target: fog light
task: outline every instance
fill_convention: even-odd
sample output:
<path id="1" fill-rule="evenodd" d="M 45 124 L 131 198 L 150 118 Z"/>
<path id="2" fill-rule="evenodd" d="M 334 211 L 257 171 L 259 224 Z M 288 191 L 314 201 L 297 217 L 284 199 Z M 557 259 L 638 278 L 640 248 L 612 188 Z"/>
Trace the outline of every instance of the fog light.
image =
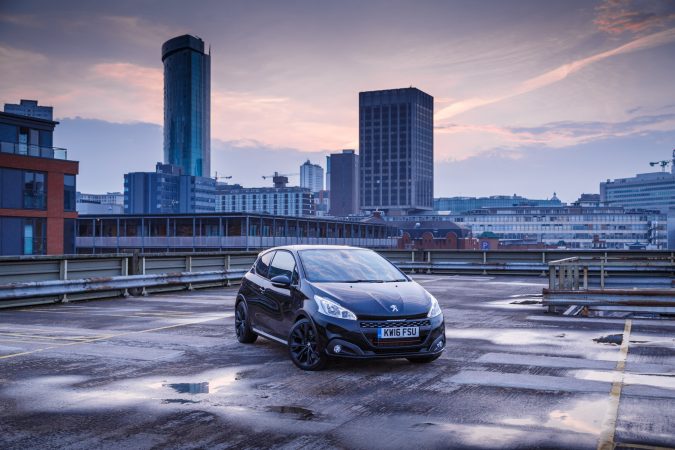
<path id="1" fill-rule="evenodd" d="M 333 349 L 334 353 L 340 353 L 342 349 L 341 345 L 337 344 L 338 345 L 335 345 Z"/>
<path id="2" fill-rule="evenodd" d="M 444 343 L 444 342 L 445 341 L 441 340 L 436 344 L 436 347 L 437 349 L 441 349 L 443 347 Z"/>

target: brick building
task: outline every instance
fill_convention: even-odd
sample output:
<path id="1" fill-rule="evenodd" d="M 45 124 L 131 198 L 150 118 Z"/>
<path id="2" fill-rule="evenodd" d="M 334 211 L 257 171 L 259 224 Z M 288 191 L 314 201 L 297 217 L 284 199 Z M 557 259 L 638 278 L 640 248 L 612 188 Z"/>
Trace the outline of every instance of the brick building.
<path id="1" fill-rule="evenodd" d="M 66 149 L 53 148 L 53 131 L 58 122 L 15 114 L 0 112 L 0 255 L 53 254 L 74 253 L 74 243 L 76 220 L 76 178 L 79 162 L 67 160 Z"/>

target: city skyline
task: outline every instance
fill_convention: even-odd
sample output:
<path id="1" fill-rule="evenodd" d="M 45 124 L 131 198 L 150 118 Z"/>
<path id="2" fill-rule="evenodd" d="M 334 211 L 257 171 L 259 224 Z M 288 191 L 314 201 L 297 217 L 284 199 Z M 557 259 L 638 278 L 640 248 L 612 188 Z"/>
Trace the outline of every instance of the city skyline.
<path id="1" fill-rule="evenodd" d="M 162 68 L 158 50 L 162 42 L 181 33 L 194 33 L 212 45 L 212 169 L 248 186 L 265 185 L 259 176 L 273 171 L 290 172 L 308 158 L 313 160 L 358 143 L 358 92 L 414 85 L 435 97 L 435 196 L 517 194 L 529 197 L 550 197 L 555 190 L 563 201 L 572 202 L 581 192 L 597 192 L 600 181 L 654 171 L 647 162 L 668 158 L 675 141 L 675 96 L 670 79 L 675 67 L 675 6 L 670 2 L 526 2 L 379 3 L 327 5 L 258 3 L 254 8 L 235 1 L 224 6 L 204 3 L 201 9 L 188 15 L 177 3 L 125 3 L 102 5 L 73 2 L 27 2 L 5 2 L 0 9 L 0 62 L 8 69 L 0 86 L 0 101 L 13 104 L 26 97 L 54 107 L 54 117 L 62 122 L 56 144 L 67 147 L 72 158 L 81 160 L 80 190 L 100 192 L 120 190 L 123 172 L 149 170 L 162 158 Z M 264 163 L 260 165 L 244 162 L 245 156 Z"/>

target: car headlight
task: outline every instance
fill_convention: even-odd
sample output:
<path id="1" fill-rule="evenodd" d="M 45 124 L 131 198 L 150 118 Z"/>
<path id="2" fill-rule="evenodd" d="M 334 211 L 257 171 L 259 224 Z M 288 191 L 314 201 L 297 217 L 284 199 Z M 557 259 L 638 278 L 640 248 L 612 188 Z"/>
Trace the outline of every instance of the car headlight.
<path id="1" fill-rule="evenodd" d="M 427 316 L 428 317 L 430 318 L 435 317 L 442 313 L 441 309 L 436 298 L 433 295 L 429 294 L 429 298 L 430 298 L 432 304 Z"/>
<path id="2" fill-rule="evenodd" d="M 315 294 L 314 299 L 317 304 L 319 311 L 323 314 L 332 317 L 350 320 L 355 320 L 357 319 L 355 314 L 349 310 L 326 298 L 316 295 Z"/>

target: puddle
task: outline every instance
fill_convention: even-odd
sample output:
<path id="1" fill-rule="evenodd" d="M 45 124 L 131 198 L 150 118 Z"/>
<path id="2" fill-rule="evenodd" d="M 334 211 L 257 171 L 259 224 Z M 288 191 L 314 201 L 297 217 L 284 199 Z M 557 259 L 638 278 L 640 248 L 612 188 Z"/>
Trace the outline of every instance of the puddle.
<path id="1" fill-rule="evenodd" d="M 609 404 L 605 398 L 599 398 L 596 400 L 582 400 L 574 402 L 567 406 L 552 410 L 543 420 L 533 416 L 503 419 L 502 423 L 513 426 L 525 426 L 527 427 L 538 426 L 591 434 L 597 434 L 601 432 L 603 420 Z"/>
<path id="2" fill-rule="evenodd" d="M 164 386 L 172 389 L 178 393 L 185 394 L 196 394 L 209 393 L 209 382 L 201 382 L 199 383 L 177 383 L 165 384 Z"/>
<path id="3" fill-rule="evenodd" d="M 606 344 L 616 345 L 620 346 L 622 344 L 623 338 L 623 334 L 612 334 L 614 335 L 609 335 L 598 338 L 593 339 L 594 342 Z"/>
<path id="4" fill-rule="evenodd" d="M 283 414 L 287 414 L 295 416 L 294 418 L 298 420 L 312 420 L 316 418 L 316 416 L 314 412 L 308 409 L 300 407 L 294 406 L 271 406 L 267 407 L 267 411 Z"/>
<path id="5" fill-rule="evenodd" d="M 184 399 L 164 399 L 161 404 L 192 404 L 199 403 L 199 401 L 190 400 Z"/>
<path id="6" fill-rule="evenodd" d="M 533 299 L 527 299 L 523 300 L 518 300 L 510 302 L 510 304 L 525 305 L 537 304 L 541 304 L 542 302 L 541 300 Z"/>

